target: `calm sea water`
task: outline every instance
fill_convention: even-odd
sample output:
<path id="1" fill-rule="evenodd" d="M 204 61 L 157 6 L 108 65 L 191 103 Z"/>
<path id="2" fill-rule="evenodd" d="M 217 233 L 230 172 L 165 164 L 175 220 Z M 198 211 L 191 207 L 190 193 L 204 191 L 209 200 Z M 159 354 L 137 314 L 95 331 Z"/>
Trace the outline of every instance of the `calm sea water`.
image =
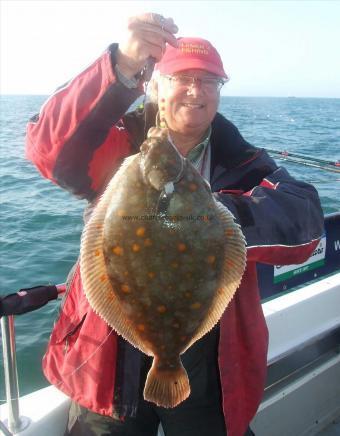
<path id="1" fill-rule="evenodd" d="M 0 179 L 1 206 L 0 215 L 1 241 L 0 264 L 0 296 L 14 292 L 21 288 L 50 283 L 63 283 L 69 270 L 77 258 L 82 227 L 82 212 L 86 202 L 74 199 L 67 193 L 42 178 L 24 155 L 24 137 L 26 121 L 38 111 L 45 98 L 44 96 L 1 96 L 1 115 L 0 138 L 1 146 Z M 330 160 L 340 159 L 340 99 L 260 98 L 222 97 L 219 111 L 236 124 L 245 138 L 254 145 L 299 153 Z M 16 318 L 18 368 L 21 395 L 37 389 L 46 384 L 40 368 L 43 354 L 58 308 L 58 302 L 52 302 L 40 310 Z M 319 191 L 324 212 L 329 213 L 340 210 L 340 175 L 284 161 L 284 165 L 296 178 L 313 183 Z M 0 399 L 4 400 L 3 369 L 0 362 Z"/>

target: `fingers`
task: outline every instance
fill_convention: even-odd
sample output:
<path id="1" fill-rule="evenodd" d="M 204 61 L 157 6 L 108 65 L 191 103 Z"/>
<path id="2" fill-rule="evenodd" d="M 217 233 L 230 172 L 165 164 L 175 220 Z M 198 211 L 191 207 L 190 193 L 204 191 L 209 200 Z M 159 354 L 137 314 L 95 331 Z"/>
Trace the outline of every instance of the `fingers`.
<path id="1" fill-rule="evenodd" d="M 154 58 L 158 61 L 161 59 L 165 51 L 166 43 L 165 39 L 160 35 L 152 31 L 143 31 L 135 32 L 135 35 L 140 39 L 138 40 L 142 42 L 141 46 L 142 46 L 141 52 L 142 51 L 146 53 Z"/>
<path id="2" fill-rule="evenodd" d="M 165 47 L 167 43 L 175 47 L 179 46 L 174 35 L 178 30 L 172 18 L 165 18 L 161 15 L 153 13 L 147 13 L 130 18 L 128 22 L 128 31 L 126 40 L 119 44 L 119 48 L 116 57 L 117 65 L 122 73 L 127 77 L 132 77 L 143 69 L 150 57 L 154 58 L 158 61 L 160 61 L 165 51 Z"/>
<path id="3" fill-rule="evenodd" d="M 174 35 L 178 30 L 178 27 L 174 23 L 172 18 L 165 19 L 162 15 L 151 13 L 140 15 L 130 18 L 128 26 L 129 30 L 137 32 L 152 32 L 159 36 L 163 38 L 164 42 L 166 42 L 175 47 L 178 45 L 177 40 Z"/>
<path id="4" fill-rule="evenodd" d="M 136 16 L 129 18 L 129 26 L 133 27 L 141 23 L 147 24 L 159 27 L 171 33 L 178 33 L 178 28 L 175 24 L 172 18 L 166 18 L 159 14 L 153 13 L 147 13 Z"/>
<path id="5" fill-rule="evenodd" d="M 160 27 L 142 23 L 134 28 L 134 33 L 138 33 L 140 36 L 144 33 L 149 35 L 149 39 L 152 38 L 152 34 L 155 38 L 155 42 L 157 41 L 161 41 L 162 43 L 160 45 L 167 43 L 175 47 L 179 46 L 178 45 L 177 39 L 175 38 L 173 34 L 165 30 L 162 30 Z"/>

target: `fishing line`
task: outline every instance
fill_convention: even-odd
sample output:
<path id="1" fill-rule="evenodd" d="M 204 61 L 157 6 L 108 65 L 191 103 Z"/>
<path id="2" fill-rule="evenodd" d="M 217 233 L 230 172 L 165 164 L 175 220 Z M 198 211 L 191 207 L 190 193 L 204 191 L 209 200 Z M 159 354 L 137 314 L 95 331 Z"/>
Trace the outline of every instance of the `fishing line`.
<path id="1" fill-rule="evenodd" d="M 87 358 L 87 359 L 83 362 L 76 368 L 68 374 L 63 374 L 63 377 L 69 377 L 73 375 L 81 369 L 84 365 L 88 363 L 88 362 L 102 347 L 109 337 L 114 331 L 111 327 L 111 330 L 93 352 Z M 53 385 L 57 387 L 59 386 L 64 382 L 60 380 L 59 381 L 57 384 Z"/>

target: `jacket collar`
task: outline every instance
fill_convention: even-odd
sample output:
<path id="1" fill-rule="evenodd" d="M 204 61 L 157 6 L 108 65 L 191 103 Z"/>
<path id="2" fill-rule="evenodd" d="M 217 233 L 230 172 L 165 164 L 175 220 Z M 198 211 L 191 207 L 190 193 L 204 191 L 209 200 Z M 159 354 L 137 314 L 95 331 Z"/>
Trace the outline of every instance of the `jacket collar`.
<path id="1" fill-rule="evenodd" d="M 229 172 L 233 169 L 241 166 L 245 163 L 253 159 L 259 150 L 244 140 L 244 139 L 234 125 L 219 113 L 217 113 L 212 123 L 211 148 L 211 184 L 215 183 L 226 171 Z"/>

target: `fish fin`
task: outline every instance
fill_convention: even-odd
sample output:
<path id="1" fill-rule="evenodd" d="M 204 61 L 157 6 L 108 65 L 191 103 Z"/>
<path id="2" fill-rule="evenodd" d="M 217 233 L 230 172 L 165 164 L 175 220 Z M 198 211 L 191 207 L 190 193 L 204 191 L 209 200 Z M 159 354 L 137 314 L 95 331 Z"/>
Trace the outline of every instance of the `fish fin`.
<path id="1" fill-rule="evenodd" d="M 143 352 L 148 355 L 152 355 L 136 332 L 128 318 L 125 315 L 120 302 L 116 297 L 112 286 L 108 276 L 103 251 L 103 242 L 104 222 L 107 210 L 110 204 L 113 192 L 115 191 L 121 182 L 120 175 L 125 176 L 120 167 L 113 179 L 111 180 L 97 204 L 88 223 L 86 225 L 83 232 L 81 240 L 80 261 L 80 268 L 84 292 L 92 309 L 121 336 Z M 122 166 L 125 166 L 139 155 L 134 155 L 125 160 Z"/>
<path id="2" fill-rule="evenodd" d="M 219 218 L 224 229 L 224 233 L 226 242 L 226 246 L 224 258 L 224 265 L 220 280 L 218 285 L 218 289 L 208 312 L 204 320 L 199 329 L 193 337 L 190 342 L 182 352 L 184 352 L 199 339 L 207 333 L 217 324 L 234 295 L 240 284 L 242 279 L 246 264 L 246 254 L 245 239 L 240 227 L 234 220 L 232 213 L 220 202 L 215 201 Z"/>
<path id="3" fill-rule="evenodd" d="M 179 358 L 177 367 L 173 369 L 160 369 L 159 360 L 155 357 L 151 368 L 147 376 L 147 377 L 144 389 L 144 399 L 154 403 L 158 406 L 168 408 L 172 408 L 176 406 L 186 399 L 190 394 L 190 387 L 188 375 Z"/>

